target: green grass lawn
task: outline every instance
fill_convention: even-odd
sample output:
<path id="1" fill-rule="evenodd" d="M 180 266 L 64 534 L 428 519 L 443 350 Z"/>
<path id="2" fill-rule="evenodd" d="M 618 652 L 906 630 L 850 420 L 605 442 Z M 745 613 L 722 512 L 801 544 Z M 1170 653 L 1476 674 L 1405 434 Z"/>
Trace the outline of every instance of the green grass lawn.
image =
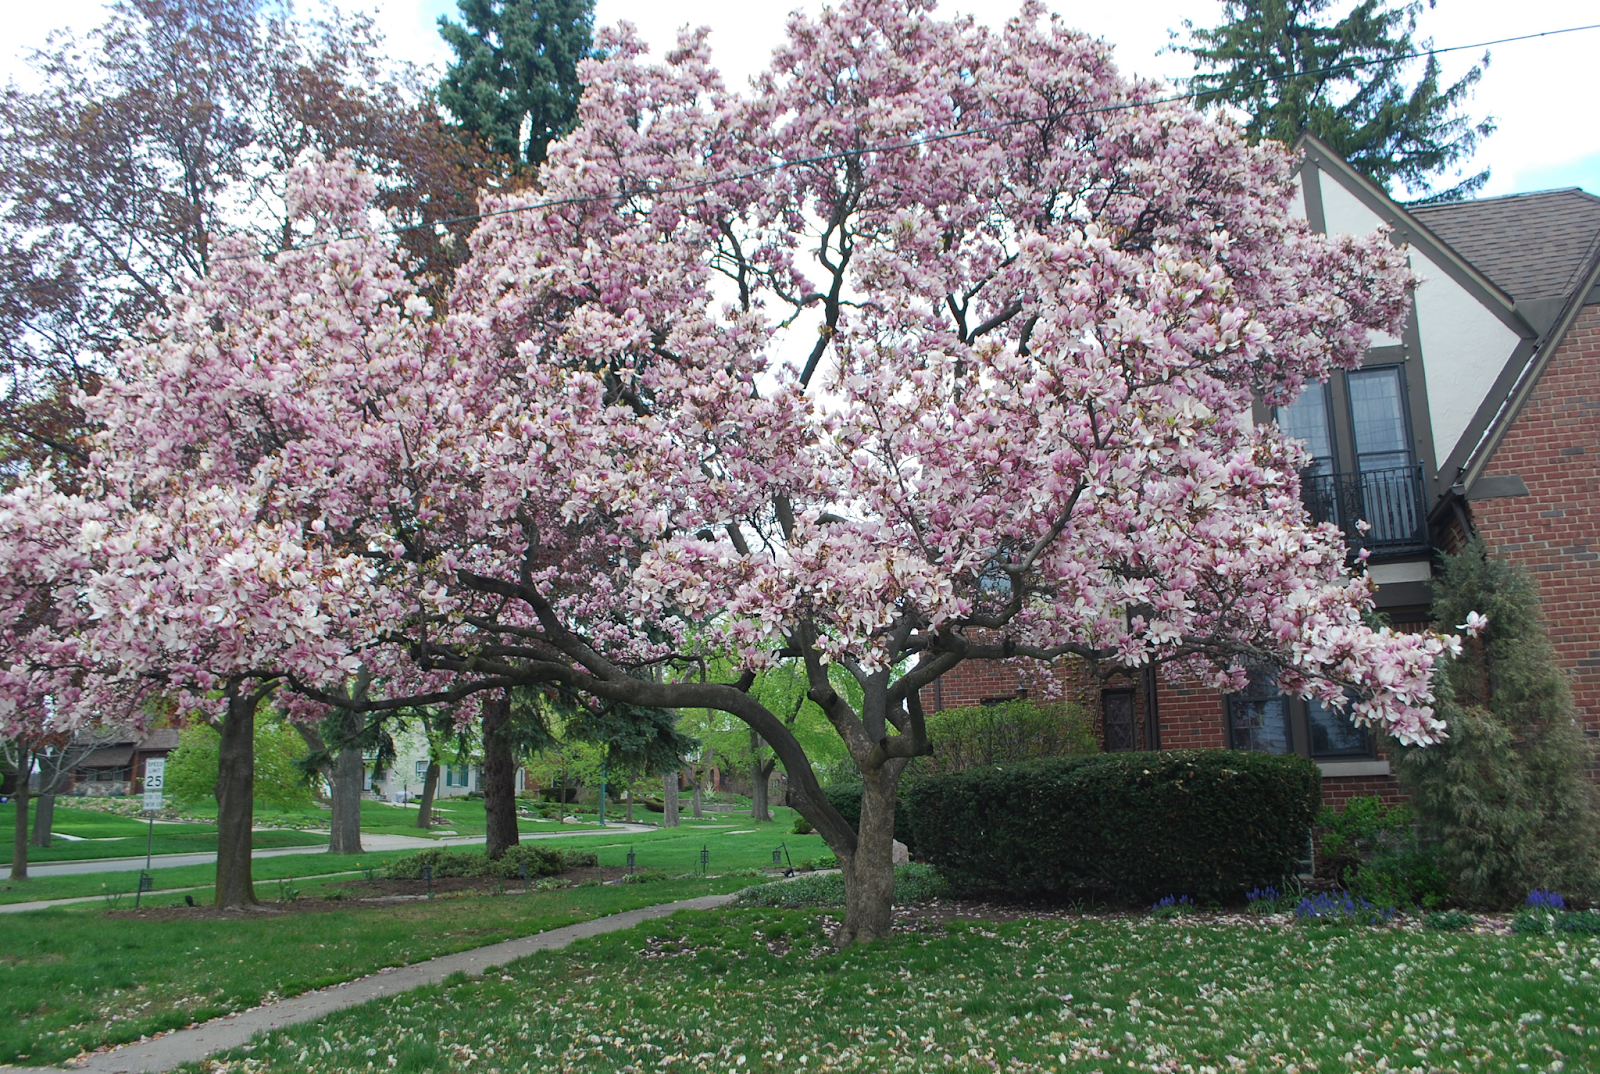
<path id="1" fill-rule="evenodd" d="M 1600 940 L 1412 932 L 1391 928 L 1239 926 L 1129 919 L 936 924 L 873 946 L 836 952 L 826 947 L 820 913 L 767 909 L 685 914 L 522 960 L 498 974 L 385 999 L 264 1038 L 250 1052 L 251 1073 L 397 1071 L 737 1071 L 1108 1071 L 1492 1071 L 1599 1070 Z"/>
<path id="2" fill-rule="evenodd" d="M 658 869 L 673 875 L 698 870 L 702 847 L 709 852 L 708 871 L 712 873 L 773 866 L 773 852 L 787 846 L 788 858 L 797 866 L 831 853 L 819 835 L 796 836 L 790 831 L 792 820 L 787 817 L 760 824 L 745 817 L 724 815 L 723 819 L 695 823 L 687 820 L 678 828 L 639 833 L 592 834 L 563 838 L 559 845 L 564 849 L 594 849 L 602 866 L 624 866 L 629 848 L 635 851 L 637 867 Z"/>
<path id="3" fill-rule="evenodd" d="M 54 814 L 52 846 L 48 849 L 31 847 L 27 856 L 30 863 L 145 855 L 152 832 L 147 820 L 57 804 Z M 216 827 L 211 824 L 167 822 L 156 821 L 153 831 L 153 852 L 157 854 L 210 852 L 216 849 Z M 327 836 L 299 831 L 257 831 L 253 837 L 257 848 L 327 844 Z M 0 806 L 0 831 L 11 832 L 15 819 L 15 805 L 9 802 Z M 0 847 L 0 865 L 9 865 L 12 859 L 12 843 L 7 838 Z"/>
<path id="4" fill-rule="evenodd" d="M 751 882 L 737 877 L 515 894 L 458 896 L 382 907 L 285 914 L 250 914 L 224 919 L 135 920 L 96 908 L 47 910 L 0 917 L 0 1063 L 56 1064 L 88 1048 L 134 1040 L 141 1036 L 254 1006 L 266 997 L 290 995 L 371 972 L 631 908 L 737 888 Z M 301 883 L 301 898 L 316 897 L 322 884 Z M 266 885 L 257 889 L 265 897 L 275 897 Z"/>

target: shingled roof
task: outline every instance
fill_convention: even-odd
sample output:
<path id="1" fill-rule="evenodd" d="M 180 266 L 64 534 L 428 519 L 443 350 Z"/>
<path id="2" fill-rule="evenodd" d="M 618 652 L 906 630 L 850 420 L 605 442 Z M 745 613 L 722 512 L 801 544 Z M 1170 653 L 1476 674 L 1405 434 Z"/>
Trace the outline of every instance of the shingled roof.
<path id="1" fill-rule="evenodd" d="M 1600 198 L 1576 187 L 1439 205 L 1411 207 L 1410 211 L 1431 231 L 1519 303 L 1567 296 L 1580 284 L 1600 247 Z"/>

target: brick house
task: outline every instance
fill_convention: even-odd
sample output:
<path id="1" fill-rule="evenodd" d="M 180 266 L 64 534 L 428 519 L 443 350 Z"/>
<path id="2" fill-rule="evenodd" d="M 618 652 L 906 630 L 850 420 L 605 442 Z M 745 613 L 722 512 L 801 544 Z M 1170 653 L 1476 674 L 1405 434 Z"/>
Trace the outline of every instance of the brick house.
<path id="1" fill-rule="evenodd" d="M 1289 407 L 1257 408 L 1257 420 L 1275 420 L 1307 443 L 1314 460 L 1304 477 L 1303 497 L 1313 518 L 1339 524 L 1353 547 L 1366 546 L 1379 607 L 1397 627 L 1429 626 L 1434 556 L 1472 533 L 1534 572 L 1544 600 L 1544 616 L 1589 737 L 1600 737 L 1600 198 L 1575 188 L 1424 207 L 1402 207 L 1312 136 L 1300 142 L 1299 209 L 1315 230 L 1363 234 L 1387 225 L 1422 280 L 1402 336 L 1373 339 L 1362 366 L 1310 387 Z M 929 712 L 1059 689 L 1094 719 L 1104 748 L 1237 748 L 1303 753 L 1319 763 L 1329 804 L 1372 793 L 1394 800 L 1401 793 L 1380 744 L 1332 709 L 1279 694 L 1268 680 L 1232 697 L 1165 681 L 1146 668 L 1097 680 L 1068 659 L 1048 668 L 1024 663 L 960 667 L 922 693 Z"/>

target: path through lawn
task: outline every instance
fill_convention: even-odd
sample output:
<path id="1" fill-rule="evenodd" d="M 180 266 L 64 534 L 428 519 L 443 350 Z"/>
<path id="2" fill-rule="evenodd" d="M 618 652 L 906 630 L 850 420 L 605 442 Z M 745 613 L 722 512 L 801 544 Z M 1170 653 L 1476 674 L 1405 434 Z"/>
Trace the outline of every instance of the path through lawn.
<path id="1" fill-rule="evenodd" d="M 385 1000 L 269 1037 L 249 1054 L 208 1068 L 237 1074 L 473 1071 L 742 1072 L 992 1070 L 1011 1072 L 1144 1071 L 1490 1071 L 1600 1070 L 1600 1026 L 1592 1016 L 1599 1002 L 1600 940 L 1293 926 L 1237 927 L 1135 919 L 929 924 L 879 945 L 836 952 L 825 946 L 822 915 L 812 911 L 743 910 L 681 916 L 518 962 L 500 975 Z"/>

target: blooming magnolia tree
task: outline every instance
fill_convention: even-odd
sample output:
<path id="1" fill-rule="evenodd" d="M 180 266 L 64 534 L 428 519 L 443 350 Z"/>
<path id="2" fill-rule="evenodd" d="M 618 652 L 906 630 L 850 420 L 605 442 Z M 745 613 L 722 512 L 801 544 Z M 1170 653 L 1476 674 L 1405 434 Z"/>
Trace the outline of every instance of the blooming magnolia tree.
<path id="1" fill-rule="evenodd" d="M 604 38 L 574 134 L 552 147 L 537 191 L 494 201 L 444 310 L 411 295 L 391 250 L 363 231 L 369 187 L 344 164 L 305 165 L 294 180 L 313 243 L 266 260 L 237 253 L 191 291 L 96 404 L 117 518 L 238 512 L 197 546 L 154 536 L 133 550 L 148 564 L 94 569 L 96 654 L 200 683 L 285 682 L 312 701 L 337 702 L 355 660 L 377 670 L 370 710 L 551 682 L 601 700 L 731 712 L 769 744 L 789 774 L 791 798 L 839 856 L 849 895 L 842 942 L 884 936 L 889 926 L 894 787 L 909 760 L 930 750 L 919 692 L 964 661 L 1073 657 L 1128 668 L 1152 661 L 1231 690 L 1253 666 L 1274 667 L 1284 687 L 1339 704 L 1354 695 L 1353 718 L 1415 743 L 1441 734 L 1428 703 L 1431 667 L 1449 641 L 1367 626 L 1372 584 L 1349 574 L 1339 532 L 1309 524 L 1299 499 L 1300 449 L 1250 419 L 1253 398 L 1290 399 L 1307 380 L 1359 363 L 1371 331 L 1398 331 L 1411 279 L 1389 239 L 1314 235 L 1293 211 L 1292 158 L 1116 75 L 1105 45 L 1065 30 L 1031 4 L 1001 32 L 936 19 L 919 0 L 855 0 L 816 18 L 792 17 L 788 41 L 747 98 L 724 89 L 697 34 L 656 65 L 625 29 Z M 865 783 L 859 828 L 831 809 L 795 734 L 749 690 L 757 671 L 794 658 Z M 861 686 L 853 705 L 829 684 L 836 664 Z M 712 657 L 730 657 L 742 673 L 718 682 Z M 189 589 L 170 574 L 193 569 L 212 581 Z"/>

